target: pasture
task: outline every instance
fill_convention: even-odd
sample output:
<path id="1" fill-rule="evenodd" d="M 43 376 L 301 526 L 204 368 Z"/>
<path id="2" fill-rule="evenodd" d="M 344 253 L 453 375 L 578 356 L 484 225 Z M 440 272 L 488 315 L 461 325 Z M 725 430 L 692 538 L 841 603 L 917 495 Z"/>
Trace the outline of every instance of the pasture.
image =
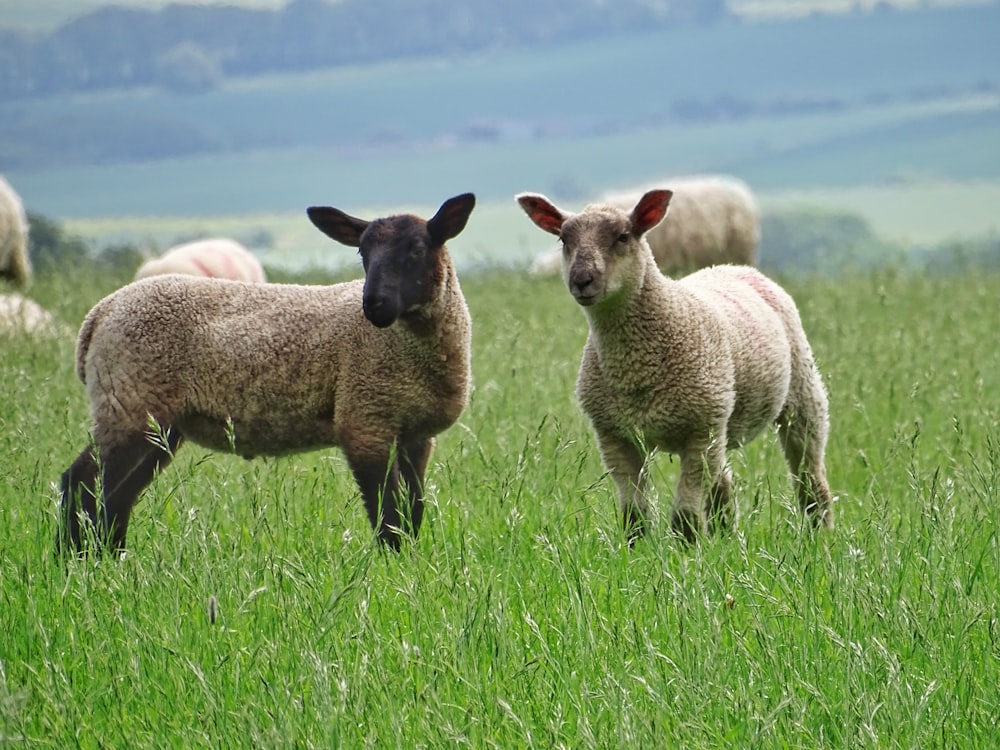
<path id="1" fill-rule="evenodd" d="M 462 277 L 474 321 L 474 394 L 461 422 L 442 436 L 428 472 L 430 505 L 420 541 L 392 556 L 375 545 L 353 481 L 336 451 L 250 462 L 187 445 L 135 508 L 125 560 L 54 560 L 57 480 L 84 444 L 88 421 L 83 389 L 73 373 L 73 342 L 0 338 L 0 455 L 4 456 L 0 502 L 0 744 L 52 747 L 176 746 L 468 747 L 987 747 L 994 743 L 1000 718 L 1000 537 L 1000 349 L 995 321 L 1000 275 L 933 277 L 889 271 L 839 280 L 789 279 L 831 395 L 832 430 L 827 461 L 838 512 L 836 531 L 814 538 L 803 529 L 773 434 L 732 455 L 740 520 L 737 533 L 684 548 L 659 524 L 632 551 L 623 547 L 614 492 L 571 392 L 587 325 L 559 282 L 498 269 Z M 91 278 L 83 268 L 71 278 L 40 277 L 31 295 L 73 327 L 98 298 L 126 279 Z M 661 455 L 652 472 L 662 508 L 668 507 L 677 465 Z M 468 246 L 461 236 L 451 243 L 457 256 Z"/>

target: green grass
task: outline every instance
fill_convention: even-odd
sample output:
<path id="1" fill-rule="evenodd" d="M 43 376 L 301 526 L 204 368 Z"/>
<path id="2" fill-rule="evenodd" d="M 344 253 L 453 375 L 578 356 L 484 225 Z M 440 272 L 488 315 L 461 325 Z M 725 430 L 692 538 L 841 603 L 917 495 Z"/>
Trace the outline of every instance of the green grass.
<path id="1" fill-rule="evenodd" d="M 2 339 L 0 421 L 0 744 L 40 747 L 234 746 L 401 747 L 989 747 L 1000 721 L 1000 654 L 997 604 L 1000 510 L 1000 353 L 994 321 L 1000 276 L 937 279 L 889 272 L 847 280 L 790 280 L 831 394 L 833 426 L 827 464 L 838 503 L 838 529 L 817 539 L 803 531 L 772 434 L 732 455 L 742 517 L 737 533 L 685 549 L 670 538 L 662 521 L 631 551 L 623 548 L 614 494 L 572 393 L 586 322 L 557 282 L 499 272 L 466 276 L 463 283 L 474 317 L 475 393 L 459 424 L 442 435 L 428 474 L 430 506 L 420 541 L 394 556 L 376 547 L 345 463 L 335 450 L 253 463 L 187 446 L 146 494 L 133 515 L 127 559 L 58 563 L 53 557 L 56 492 L 52 484 L 86 442 L 86 402 L 73 372 L 72 340 Z M 31 294 L 71 325 L 120 280 L 78 277 L 71 280 L 39 279 Z M 677 464 L 662 456 L 653 471 L 662 511 L 668 506 Z"/>

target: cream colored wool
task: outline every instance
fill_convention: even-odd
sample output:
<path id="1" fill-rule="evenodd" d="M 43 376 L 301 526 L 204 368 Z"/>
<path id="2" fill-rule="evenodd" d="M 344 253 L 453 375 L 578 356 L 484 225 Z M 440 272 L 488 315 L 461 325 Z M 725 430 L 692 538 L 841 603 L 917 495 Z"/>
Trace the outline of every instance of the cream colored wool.
<path id="1" fill-rule="evenodd" d="M 32 268 L 28 251 L 28 241 L 29 225 L 21 199 L 8 182 L 0 175 L 0 278 L 6 278 L 23 287 L 30 283 L 32 276 Z"/>
<path id="2" fill-rule="evenodd" d="M 34 301 L 16 293 L 0 294 L 0 332 L 13 333 L 44 334 L 58 335 L 66 332 L 63 325 L 56 320 L 53 315 Z"/>
<path id="3" fill-rule="evenodd" d="M 562 212 L 541 195 L 523 194 L 517 198 L 533 222 L 563 239 L 563 278 L 587 316 L 589 331 L 577 384 L 577 396 L 594 429 L 602 457 L 617 486 L 626 528 L 633 537 L 642 533 L 652 514 L 644 467 L 655 449 L 680 457 L 680 474 L 673 511 L 673 528 L 689 539 L 708 529 L 709 521 L 722 525 L 736 521 L 726 450 L 745 444 L 775 423 L 799 492 L 800 503 L 818 526 L 833 527 L 833 503 L 826 478 L 824 455 L 829 427 L 827 395 L 793 300 L 775 283 L 750 266 L 721 265 L 705 269 L 676 281 L 660 273 L 644 235 L 664 217 L 670 191 L 649 191 L 630 213 L 609 204 L 589 205 L 579 214 Z"/>
<path id="4" fill-rule="evenodd" d="M 240 243 L 226 238 L 213 238 L 194 241 L 172 247 L 161 256 L 148 260 L 140 266 L 135 275 L 136 280 L 152 276 L 175 273 L 258 283 L 266 282 L 265 273 L 258 259 Z"/>

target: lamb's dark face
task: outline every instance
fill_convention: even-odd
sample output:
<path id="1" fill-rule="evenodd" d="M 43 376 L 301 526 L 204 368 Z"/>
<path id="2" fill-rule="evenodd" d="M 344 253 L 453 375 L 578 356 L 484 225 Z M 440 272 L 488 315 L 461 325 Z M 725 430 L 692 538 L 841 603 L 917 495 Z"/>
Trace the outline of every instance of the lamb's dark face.
<path id="1" fill-rule="evenodd" d="M 397 216 L 372 221 L 362 235 L 359 249 L 366 275 L 363 296 L 363 310 L 368 320 L 378 327 L 386 327 L 407 314 L 420 314 L 432 301 L 443 280 L 444 269 L 442 263 L 443 245 L 435 243 L 428 230 L 426 221 L 414 216 Z"/>
<path id="2" fill-rule="evenodd" d="M 427 316 L 439 294 L 450 264 L 444 243 L 462 231 L 475 204 L 475 196 L 468 192 L 445 201 L 431 219 L 427 220 L 411 215 L 400 215 L 367 221 L 350 216 L 333 207 L 312 207 L 306 210 L 313 224 L 330 237 L 346 245 L 358 247 L 366 274 L 363 293 L 363 310 L 366 318 L 374 325 L 383 329 L 408 316 Z"/>

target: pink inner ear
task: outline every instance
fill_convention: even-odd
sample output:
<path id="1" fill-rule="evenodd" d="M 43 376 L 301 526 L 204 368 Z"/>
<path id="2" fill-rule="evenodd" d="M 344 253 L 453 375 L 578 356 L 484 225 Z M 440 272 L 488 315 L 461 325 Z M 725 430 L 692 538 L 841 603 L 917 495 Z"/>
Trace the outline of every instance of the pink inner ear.
<path id="1" fill-rule="evenodd" d="M 564 216 L 556 208 L 540 197 L 534 196 L 524 196 L 519 199 L 520 204 L 532 221 L 537 226 L 545 231 L 556 235 L 560 234 Z"/>
<path id="2" fill-rule="evenodd" d="M 562 222 L 560 218 L 555 216 L 548 211 L 536 209 L 532 214 L 532 218 L 539 227 L 553 234 L 558 234 L 561 230 L 561 226 Z"/>
<path id="3" fill-rule="evenodd" d="M 665 211 L 664 207 L 657 205 L 643 207 L 642 211 L 637 215 L 639 226 L 643 231 L 654 226 L 663 218 Z"/>
<path id="4" fill-rule="evenodd" d="M 665 216 L 671 195 L 668 191 L 652 191 L 644 196 L 634 210 L 634 229 L 641 234 L 646 232 L 660 222 Z"/>

